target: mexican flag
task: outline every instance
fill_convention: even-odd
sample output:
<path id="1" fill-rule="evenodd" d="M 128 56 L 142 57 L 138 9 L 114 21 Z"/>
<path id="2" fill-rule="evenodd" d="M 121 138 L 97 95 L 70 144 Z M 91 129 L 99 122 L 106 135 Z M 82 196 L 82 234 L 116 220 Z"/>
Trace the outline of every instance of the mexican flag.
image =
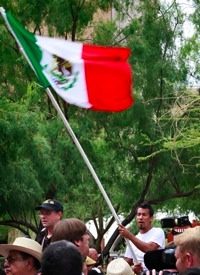
<path id="1" fill-rule="evenodd" d="M 10 31 L 16 40 L 20 48 L 37 76 L 40 83 L 44 88 L 52 86 L 56 93 L 60 96 L 67 102 L 78 106 L 84 108 L 102 111 L 122 111 L 130 107 L 133 104 L 132 93 L 131 68 L 127 61 L 131 51 L 127 48 L 113 47 L 107 47 L 92 45 L 85 45 L 81 43 L 73 42 L 62 39 L 38 36 L 33 34 L 27 30 L 8 12 L 1 8 L 1 13 Z"/>

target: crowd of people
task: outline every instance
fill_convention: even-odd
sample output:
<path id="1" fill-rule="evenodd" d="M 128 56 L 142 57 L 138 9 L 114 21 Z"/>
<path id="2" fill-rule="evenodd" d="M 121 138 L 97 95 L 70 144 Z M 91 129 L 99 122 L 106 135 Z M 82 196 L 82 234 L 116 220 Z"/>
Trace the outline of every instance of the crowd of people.
<path id="1" fill-rule="evenodd" d="M 108 275 L 158 274 L 174 274 L 169 270 L 148 270 L 145 264 L 144 255 L 150 251 L 162 250 L 165 246 L 165 236 L 163 230 L 160 228 L 153 227 L 153 209 L 149 203 L 143 203 L 136 208 L 136 221 L 139 231 L 136 235 L 132 233 L 124 226 L 120 224 L 118 229 L 120 235 L 128 240 L 130 244 L 126 248 L 124 256 L 112 260 L 108 263 L 106 271 L 97 265 L 99 255 L 95 248 L 89 247 L 90 243 L 90 235 L 84 222 L 76 218 L 63 219 L 63 207 L 61 203 L 56 200 L 49 200 L 45 201 L 35 209 L 39 212 L 42 228 L 35 240 L 24 237 L 19 237 L 11 244 L 0 244 L 0 255 L 4 257 L 4 262 L 3 269 L 0 274 L 13 275 L 102 275 L 105 273 Z M 176 260 L 176 273 L 187 275 L 196 275 L 200 274 L 200 227 L 186 229 L 186 230 L 174 238 L 175 251 L 174 256 Z"/>

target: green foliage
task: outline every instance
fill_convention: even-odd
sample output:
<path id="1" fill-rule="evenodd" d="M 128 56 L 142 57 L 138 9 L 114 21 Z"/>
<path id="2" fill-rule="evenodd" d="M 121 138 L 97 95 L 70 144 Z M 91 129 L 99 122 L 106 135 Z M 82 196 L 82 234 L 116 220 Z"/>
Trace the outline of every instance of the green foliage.
<path id="1" fill-rule="evenodd" d="M 195 0 L 193 1 L 194 5 L 194 11 L 193 15 L 191 15 L 193 23 L 194 23 L 197 30 L 198 30 L 198 34 L 200 30 L 200 5 L 199 0 Z"/>
<path id="2" fill-rule="evenodd" d="M 175 37 L 180 38 L 182 34 L 181 25 L 184 19 L 176 3 L 169 8 L 156 4 L 152 1 L 143 1 L 138 8 L 138 16 L 133 19 L 131 23 L 123 29 L 124 36 L 132 50 L 132 55 L 130 60 L 133 65 L 136 102 L 133 109 L 114 118 L 106 124 L 107 130 L 111 127 L 112 131 L 107 139 L 111 146 L 117 148 L 117 160 L 119 168 L 115 173 L 123 180 L 119 182 L 121 192 L 116 192 L 117 198 L 123 209 L 129 210 L 134 200 L 147 199 L 156 204 L 169 199 L 190 194 L 189 190 L 195 188 L 199 176 L 198 169 L 199 127 L 196 123 L 199 116 L 198 108 L 199 96 L 188 90 L 188 97 L 182 90 L 186 81 L 186 77 L 190 69 L 183 55 L 178 55 L 178 49 L 175 43 Z M 177 118 L 174 112 L 175 109 L 184 109 L 186 104 L 188 110 L 184 112 Z M 180 200 L 174 200 L 171 209 L 180 204 Z M 189 200 L 186 207 L 193 208 L 193 202 Z M 120 120 L 124 122 L 123 129 L 119 128 Z M 102 31 L 102 37 L 107 37 Z M 192 57 L 188 55 L 188 61 Z M 194 53 L 198 52 L 196 47 Z M 101 29 L 103 30 L 103 23 Z"/>
<path id="3" fill-rule="evenodd" d="M 97 25 L 95 29 L 95 36 L 93 40 L 95 44 L 106 45 L 115 45 L 116 41 L 116 37 L 117 29 L 116 24 L 113 22 L 107 21 L 109 22 L 101 22 L 98 24 Z"/>
<path id="4" fill-rule="evenodd" d="M 54 1 L 50 1 L 48 8 L 48 13 L 46 19 L 47 24 L 51 31 L 55 30 L 58 34 L 74 41 L 78 32 L 85 28 L 93 18 L 93 15 L 97 8 L 97 1 L 78 1 L 74 0 L 62 1 L 52 0 Z"/>
<path id="5" fill-rule="evenodd" d="M 17 110 L 15 109 L 16 105 L 8 101 L 1 101 L 1 118 L 0 122 L 1 136 L 1 169 L 1 193 L 2 199 L 1 210 L 5 211 L 9 209 L 13 209 L 13 211 L 18 211 L 24 203 L 27 204 L 31 197 L 41 193 L 41 189 L 39 188 L 34 169 L 33 169 L 32 164 L 28 156 L 29 154 L 29 145 L 36 130 L 34 126 L 35 117 L 31 115 L 27 116 L 27 114 L 21 106 Z M 24 147 L 25 143 L 27 147 Z"/>
<path id="6" fill-rule="evenodd" d="M 191 66 L 190 77 L 192 77 L 193 84 L 194 83 L 198 85 L 199 80 L 200 82 L 200 57 L 199 59 L 200 51 L 200 45 L 199 40 L 200 38 L 198 32 L 191 37 L 191 38 L 187 40 L 182 48 L 181 52 L 181 56 L 185 61 L 185 63 L 187 67 Z"/>

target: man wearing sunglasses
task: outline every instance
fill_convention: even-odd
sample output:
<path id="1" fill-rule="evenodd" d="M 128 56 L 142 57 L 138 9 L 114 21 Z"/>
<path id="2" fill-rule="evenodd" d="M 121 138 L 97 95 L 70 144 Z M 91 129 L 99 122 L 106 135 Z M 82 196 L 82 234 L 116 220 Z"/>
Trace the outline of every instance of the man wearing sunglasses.
<path id="1" fill-rule="evenodd" d="M 13 244 L 0 244 L 0 255 L 4 256 L 5 257 L 4 266 L 4 271 L 6 275 L 35 275 L 37 274 L 40 267 L 41 258 L 42 252 L 42 248 L 40 244 L 39 244 L 35 241 L 31 239 L 23 237 L 18 237 L 20 238 L 16 238 Z"/>

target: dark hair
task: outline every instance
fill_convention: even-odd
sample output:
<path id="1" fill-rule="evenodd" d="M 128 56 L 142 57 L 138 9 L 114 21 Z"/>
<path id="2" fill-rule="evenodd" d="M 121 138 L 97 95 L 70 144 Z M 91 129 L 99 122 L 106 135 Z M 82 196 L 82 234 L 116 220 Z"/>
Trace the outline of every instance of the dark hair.
<path id="1" fill-rule="evenodd" d="M 146 202 L 143 202 L 137 206 L 135 214 L 137 214 L 138 208 L 149 209 L 149 214 L 151 218 L 154 214 L 154 211 L 152 207 L 149 203 L 145 201 Z"/>
<path id="2" fill-rule="evenodd" d="M 50 244 L 44 251 L 42 258 L 41 269 L 42 275 L 81 275 L 82 273 L 82 257 L 75 245 L 67 241 L 63 240 L 61 241 L 57 241 L 53 243 Z"/>
<path id="3" fill-rule="evenodd" d="M 54 227 L 52 238 L 52 242 L 60 240 L 65 240 L 69 241 L 73 243 L 76 241 L 82 240 L 82 236 L 87 233 L 87 229 L 85 224 L 80 220 L 75 218 L 70 218 L 68 219 L 64 219 L 58 222 Z"/>

